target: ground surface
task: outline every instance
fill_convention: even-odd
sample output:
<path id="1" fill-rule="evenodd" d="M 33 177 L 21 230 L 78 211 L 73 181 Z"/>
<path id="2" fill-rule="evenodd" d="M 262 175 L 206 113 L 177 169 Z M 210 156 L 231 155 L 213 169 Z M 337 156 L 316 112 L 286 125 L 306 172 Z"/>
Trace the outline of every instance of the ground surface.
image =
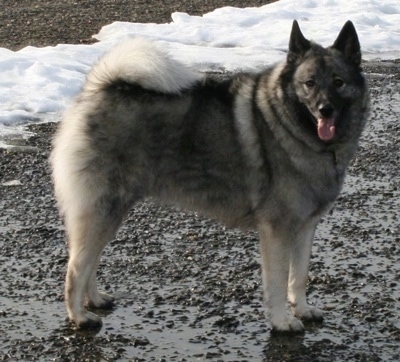
<path id="1" fill-rule="evenodd" d="M 16 50 L 28 45 L 37 46 L 56 45 L 62 43 L 84 43 L 92 41 L 91 36 L 99 31 L 101 27 L 115 21 L 166 23 L 171 21 L 171 13 L 176 11 L 189 13 L 191 15 L 201 15 L 223 6 L 250 7 L 259 6 L 275 1 L 247 0 L 154 0 L 150 1 L 146 0 L 81 0 L 77 1 L 69 0 L 0 0 L 0 47 Z"/>
<path id="2" fill-rule="evenodd" d="M 345 188 L 334 209 L 320 225 L 313 250 L 309 287 L 309 300 L 326 311 L 324 324 L 308 325 L 306 333 L 300 336 L 272 336 L 262 306 L 260 271 L 257 234 L 224 229 L 221 225 L 194 215 L 146 203 L 133 210 L 114 242 L 106 249 L 99 278 L 102 286 L 117 297 L 117 308 L 110 313 L 104 313 L 104 326 L 99 332 L 77 332 L 64 320 L 63 287 L 67 258 L 64 233 L 54 202 L 48 167 L 50 143 L 56 124 L 42 124 L 30 126 L 33 136 L 28 139 L 9 139 L 17 147 L 0 150 L 0 361 L 28 360 L 59 361 L 196 361 L 400 361 L 400 230 L 399 223 L 400 197 L 400 77 L 399 64 L 386 62 L 364 66 L 371 85 L 372 102 L 371 121 L 362 139 L 359 152 L 350 169 Z M 200 14 L 224 5 L 233 5 L 239 1 L 164 1 L 153 2 L 150 8 L 142 1 L 57 1 L 3 0 L 0 9 L 0 46 L 15 49 L 28 44 L 37 46 L 85 41 L 103 25 L 115 20 L 167 22 L 171 12 L 176 10 Z M 241 1 L 241 5 L 259 5 L 259 1 Z"/>

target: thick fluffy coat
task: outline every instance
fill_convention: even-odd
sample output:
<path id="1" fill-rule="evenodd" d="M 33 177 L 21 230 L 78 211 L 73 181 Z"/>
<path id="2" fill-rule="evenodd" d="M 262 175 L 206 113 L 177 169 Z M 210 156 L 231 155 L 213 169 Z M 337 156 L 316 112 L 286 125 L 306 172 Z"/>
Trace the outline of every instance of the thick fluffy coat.
<path id="1" fill-rule="evenodd" d="M 316 225 L 333 204 L 341 189 L 346 169 L 356 150 L 358 140 L 366 121 L 368 104 L 367 87 L 360 69 L 361 55 L 356 32 L 351 22 L 346 23 L 332 47 L 324 48 L 304 38 L 296 22 L 294 22 L 286 61 L 258 74 L 239 74 L 222 81 L 197 74 L 170 57 L 158 44 L 141 39 L 131 40 L 120 45 L 104 56 L 89 74 L 83 90 L 63 119 L 55 139 L 51 160 L 56 194 L 69 238 L 69 259 L 65 293 L 68 315 L 79 328 L 101 326 L 101 318 L 85 309 L 84 303 L 97 308 L 112 307 L 113 298 L 98 291 L 96 283 L 97 269 L 102 250 L 114 236 L 129 209 L 137 202 L 148 196 L 194 210 L 222 221 L 233 227 L 256 228 L 260 235 L 265 297 L 273 328 L 279 331 L 303 331 L 303 324 L 299 319 L 322 319 L 322 311 L 306 303 L 306 286 L 311 247 Z M 286 312 L 287 297 L 292 307 L 293 314 Z"/>

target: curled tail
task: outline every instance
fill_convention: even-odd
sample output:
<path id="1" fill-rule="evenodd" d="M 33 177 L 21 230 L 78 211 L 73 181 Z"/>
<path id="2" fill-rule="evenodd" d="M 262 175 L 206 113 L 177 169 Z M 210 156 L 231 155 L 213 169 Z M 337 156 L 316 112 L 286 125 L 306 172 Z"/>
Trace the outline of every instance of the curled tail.
<path id="1" fill-rule="evenodd" d="M 136 84 L 146 89 L 166 93 L 178 94 L 183 90 L 188 88 L 196 82 L 201 79 L 201 75 L 194 72 L 176 60 L 170 57 L 168 53 L 155 42 L 141 38 L 135 38 L 123 42 L 114 47 L 100 59 L 98 63 L 94 65 L 87 77 L 87 81 L 84 90 L 92 92 L 97 92 L 118 81 L 124 81 L 128 83 Z"/>

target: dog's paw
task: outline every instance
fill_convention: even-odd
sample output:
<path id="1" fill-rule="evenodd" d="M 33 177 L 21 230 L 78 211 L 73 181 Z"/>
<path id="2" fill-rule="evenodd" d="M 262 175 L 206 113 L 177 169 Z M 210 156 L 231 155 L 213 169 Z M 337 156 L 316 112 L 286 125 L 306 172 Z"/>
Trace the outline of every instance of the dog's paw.
<path id="1" fill-rule="evenodd" d="M 298 309 L 294 308 L 294 315 L 298 318 L 305 321 L 311 321 L 322 322 L 323 320 L 323 312 L 319 309 L 315 307 L 311 306 L 307 306 L 307 307 L 302 309 Z"/>
<path id="2" fill-rule="evenodd" d="M 82 316 L 71 318 L 72 321 L 75 325 L 77 329 L 97 329 L 101 328 L 102 324 L 102 321 L 100 317 L 95 314 L 91 312 L 87 312 L 82 315 Z"/>
<path id="3" fill-rule="evenodd" d="M 111 310 L 114 306 L 114 298 L 111 296 L 107 294 L 103 293 L 97 293 L 97 295 L 95 296 L 89 297 L 91 298 L 87 301 L 87 305 L 89 308 L 96 309 Z"/>
<path id="4" fill-rule="evenodd" d="M 304 331 L 304 326 L 302 322 L 298 319 L 294 317 L 291 317 L 287 316 L 286 318 L 280 321 L 271 321 L 272 327 L 272 332 L 275 333 L 303 333 Z"/>

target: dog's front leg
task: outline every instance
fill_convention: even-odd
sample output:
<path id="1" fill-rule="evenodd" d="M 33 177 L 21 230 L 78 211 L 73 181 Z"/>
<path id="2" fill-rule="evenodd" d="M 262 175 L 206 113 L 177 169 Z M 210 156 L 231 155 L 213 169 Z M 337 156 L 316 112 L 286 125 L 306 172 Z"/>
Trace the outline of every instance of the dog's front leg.
<path id="1" fill-rule="evenodd" d="M 287 302 L 287 291 L 289 274 L 291 242 L 290 233 L 283 230 L 277 230 L 267 223 L 264 223 L 259 226 L 260 242 L 260 248 L 262 259 L 263 271 L 264 295 L 268 310 L 271 324 L 274 331 L 281 332 L 300 332 L 304 331 L 304 327 L 301 321 L 288 312 L 286 304 Z"/>
<path id="2" fill-rule="evenodd" d="M 315 230 L 320 218 L 318 217 L 307 222 L 296 235 L 295 241 L 291 249 L 290 268 L 288 291 L 288 296 L 295 316 L 300 319 L 322 321 L 323 317 L 322 311 L 315 307 L 308 305 L 306 297 L 306 288 L 308 276 L 309 263 Z"/>

